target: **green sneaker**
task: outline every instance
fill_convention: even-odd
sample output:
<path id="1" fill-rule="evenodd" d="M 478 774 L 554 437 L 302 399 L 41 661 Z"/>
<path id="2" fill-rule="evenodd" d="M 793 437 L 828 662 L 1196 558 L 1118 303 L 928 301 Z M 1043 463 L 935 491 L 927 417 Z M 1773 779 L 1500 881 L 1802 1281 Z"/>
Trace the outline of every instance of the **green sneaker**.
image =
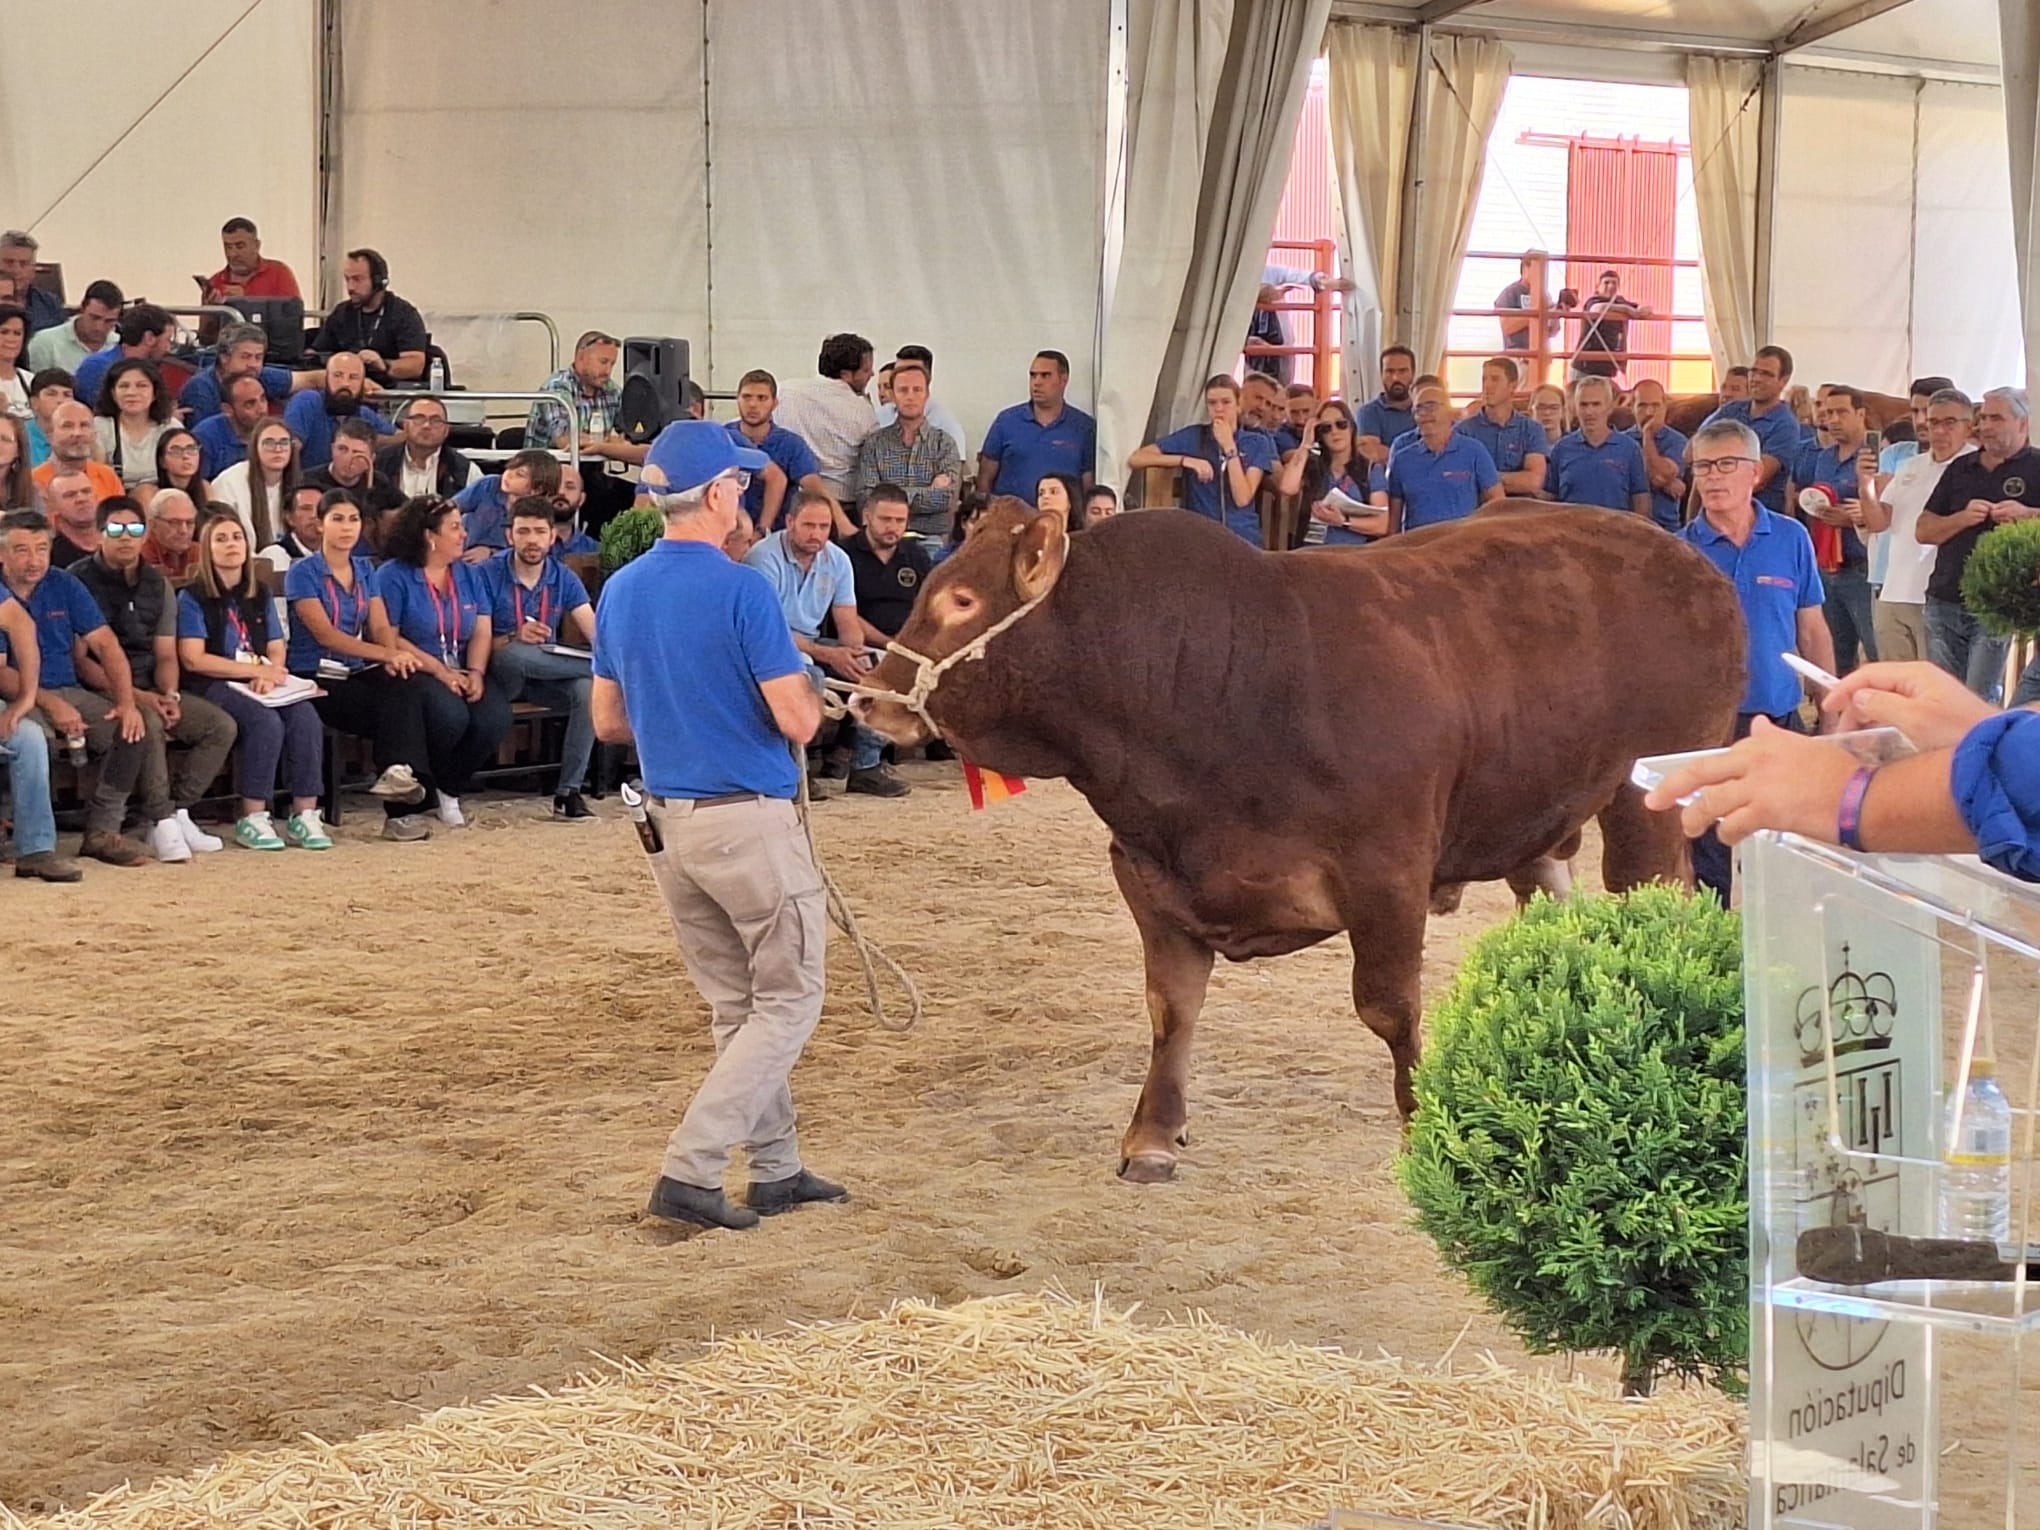
<path id="1" fill-rule="evenodd" d="M 258 812 L 243 817 L 236 822 L 233 833 L 236 843 L 245 849 L 267 851 L 282 851 L 286 844 L 274 831 L 270 814 L 266 812 Z"/>
<path id="2" fill-rule="evenodd" d="M 288 817 L 284 827 L 284 836 L 290 844 L 309 850 L 326 850 L 332 848 L 333 841 L 324 829 L 319 810 L 315 807 Z"/>

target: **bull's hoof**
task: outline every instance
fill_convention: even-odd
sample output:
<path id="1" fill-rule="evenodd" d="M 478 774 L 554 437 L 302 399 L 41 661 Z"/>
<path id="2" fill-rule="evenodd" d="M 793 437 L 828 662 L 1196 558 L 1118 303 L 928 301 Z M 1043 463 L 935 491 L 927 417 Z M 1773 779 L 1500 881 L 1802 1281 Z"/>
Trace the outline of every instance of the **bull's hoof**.
<path id="1" fill-rule="evenodd" d="M 1177 1162 L 1171 1154 L 1149 1152 L 1134 1154 L 1122 1160 L 1118 1172 L 1119 1177 L 1131 1183 L 1166 1183 L 1173 1179 Z"/>
<path id="2" fill-rule="evenodd" d="M 1430 913 L 1435 916 L 1448 916 L 1457 912 L 1463 898 L 1464 884 L 1445 884 L 1433 889 L 1430 901 Z"/>

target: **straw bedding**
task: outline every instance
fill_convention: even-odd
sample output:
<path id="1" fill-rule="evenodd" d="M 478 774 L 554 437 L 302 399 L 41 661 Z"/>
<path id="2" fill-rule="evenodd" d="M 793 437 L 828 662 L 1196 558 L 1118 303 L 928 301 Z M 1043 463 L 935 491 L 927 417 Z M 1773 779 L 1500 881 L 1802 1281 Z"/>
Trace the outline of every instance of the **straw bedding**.
<path id="1" fill-rule="evenodd" d="M 28 1522 L 37 1530 L 417 1526 L 1007 1527 L 1299 1526 L 1346 1506 L 1487 1530 L 1721 1530 L 1742 1524 L 1742 1409 L 1715 1394 L 1676 1390 L 1639 1403 L 1549 1377 L 1521 1376 L 1489 1363 L 1455 1375 L 1260 1340 L 1202 1319 L 1136 1324 L 1133 1313 L 1051 1294 L 990 1298 L 946 1308 L 910 1301 L 873 1319 L 721 1341 L 692 1364 L 617 1368 L 563 1390 L 437 1411 L 410 1425 L 337 1444 L 237 1455 L 195 1474 L 139 1490 L 117 1489 L 70 1513 Z"/>

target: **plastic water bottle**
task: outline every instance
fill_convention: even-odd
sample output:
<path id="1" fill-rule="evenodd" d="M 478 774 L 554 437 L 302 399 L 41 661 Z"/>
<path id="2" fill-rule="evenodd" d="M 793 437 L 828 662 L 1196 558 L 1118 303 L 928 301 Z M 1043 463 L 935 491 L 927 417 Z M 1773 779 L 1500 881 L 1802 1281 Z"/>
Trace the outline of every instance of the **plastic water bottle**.
<path id="1" fill-rule="evenodd" d="M 1939 1231 L 1942 1237 L 1992 1243 L 2004 1249 L 2010 1241 L 2010 1166 L 2012 1139 L 2012 1110 L 1997 1081 L 1993 1059 L 1973 1058 L 1967 1090 L 1949 1101 L 1946 1120 L 1947 1155 L 1942 1167 L 1939 1200 Z M 1960 1109 L 1959 1138 L 1955 1137 L 1957 1105 Z"/>

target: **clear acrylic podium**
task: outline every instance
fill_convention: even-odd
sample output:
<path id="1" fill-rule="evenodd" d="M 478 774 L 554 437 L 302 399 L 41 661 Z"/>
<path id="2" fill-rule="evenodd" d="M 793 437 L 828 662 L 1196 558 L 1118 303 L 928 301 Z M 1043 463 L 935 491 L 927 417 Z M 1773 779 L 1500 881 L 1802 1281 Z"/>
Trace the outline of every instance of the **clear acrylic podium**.
<path id="1" fill-rule="evenodd" d="M 2022 1365 L 2040 1319 L 2040 1286 L 2015 1259 L 1994 1279 L 1942 1279 L 1923 1240 L 1936 1238 L 1945 1091 L 1963 1089 L 1973 1057 L 1991 1056 L 2014 1112 L 2010 1245 L 2028 1248 L 2036 1100 L 2040 1102 L 2040 889 L 1993 872 L 1972 858 L 1860 856 L 1787 836 L 1763 836 L 1743 846 L 1742 879 L 1748 1022 L 1752 1313 L 1750 1530 L 2040 1530 L 2040 1368 Z M 1889 1263 L 1838 1264 L 1821 1250 L 1872 1248 Z"/>

